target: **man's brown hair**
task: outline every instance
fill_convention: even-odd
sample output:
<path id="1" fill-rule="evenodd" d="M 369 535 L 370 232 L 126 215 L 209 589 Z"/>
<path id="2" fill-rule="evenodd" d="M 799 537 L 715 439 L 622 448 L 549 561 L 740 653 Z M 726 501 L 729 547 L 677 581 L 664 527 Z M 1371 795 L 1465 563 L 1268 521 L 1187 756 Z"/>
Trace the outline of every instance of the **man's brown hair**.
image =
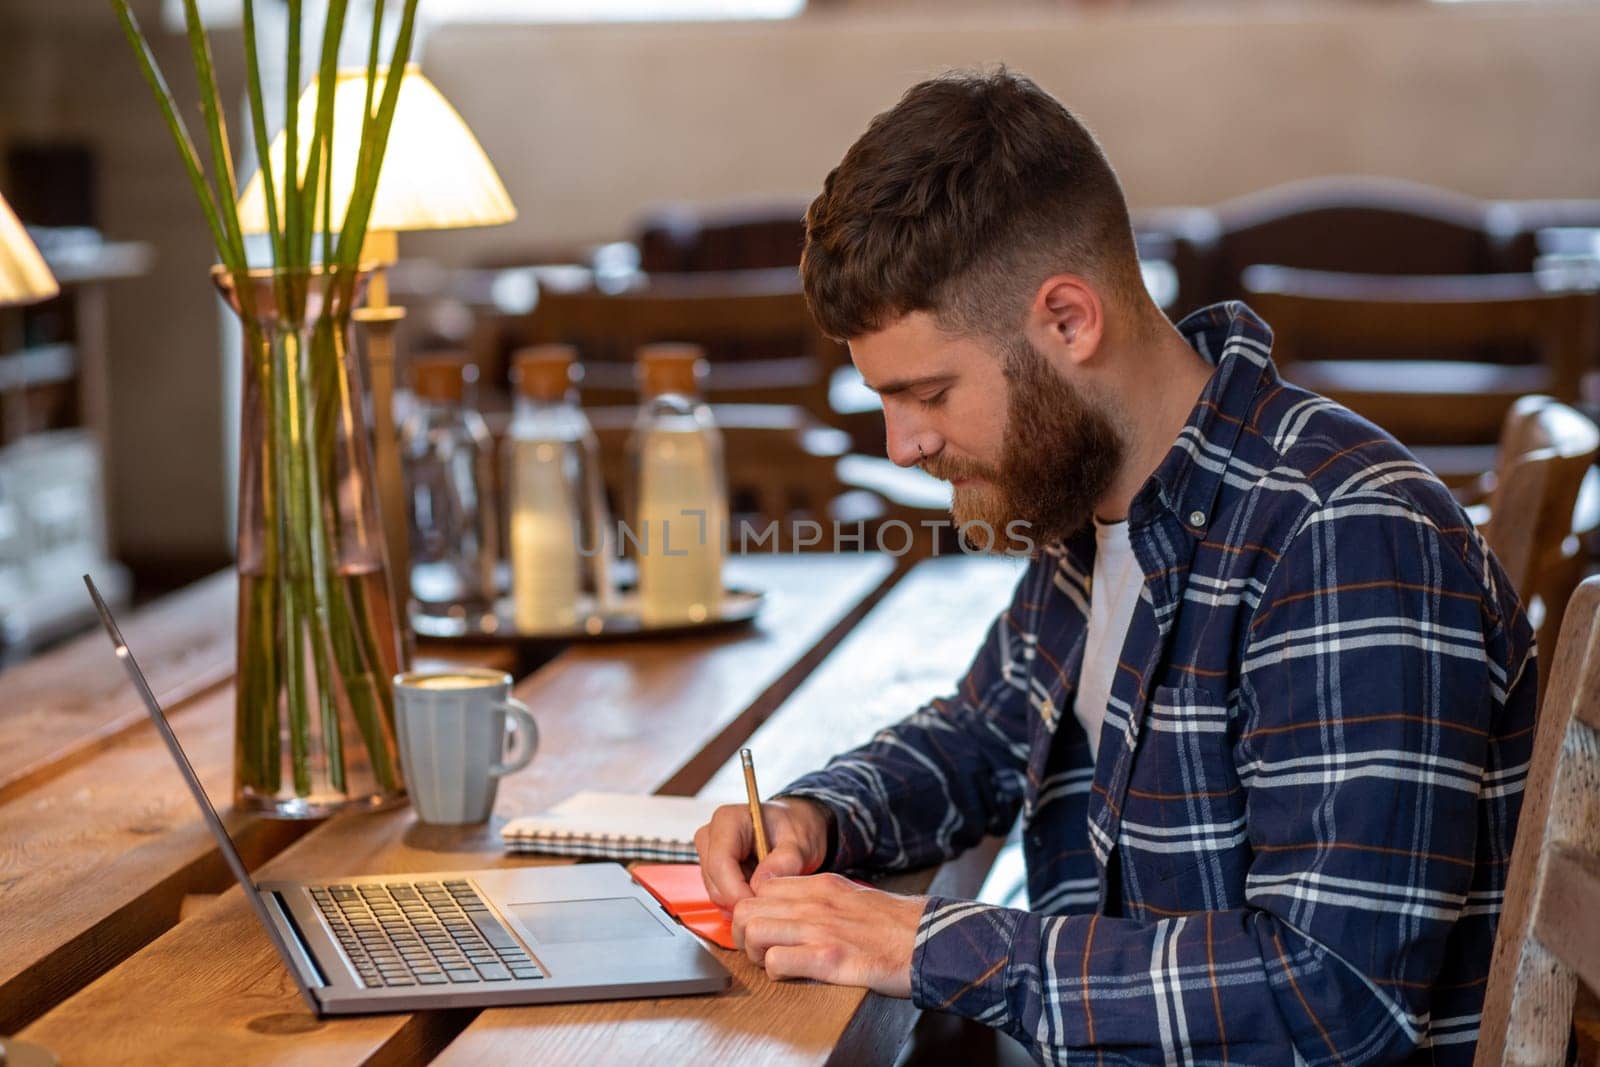
<path id="1" fill-rule="evenodd" d="M 1055 272 L 1082 275 L 1111 296 L 1132 297 L 1142 286 L 1127 206 L 1115 174 L 1089 129 L 1032 80 L 1001 68 L 991 73 L 955 72 L 913 85 L 893 108 L 876 116 L 833 171 L 807 212 L 802 274 L 808 302 L 823 331 L 840 341 L 870 333 L 913 311 L 931 311 L 944 328 L 1003 339 L 1016 333 L 1036 286 Z"/>

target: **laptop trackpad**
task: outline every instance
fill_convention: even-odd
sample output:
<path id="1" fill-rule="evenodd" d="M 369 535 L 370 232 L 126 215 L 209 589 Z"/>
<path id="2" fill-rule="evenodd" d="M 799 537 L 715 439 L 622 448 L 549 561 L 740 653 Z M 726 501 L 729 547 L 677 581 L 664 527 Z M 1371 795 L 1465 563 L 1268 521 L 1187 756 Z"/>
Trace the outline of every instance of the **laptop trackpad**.
<path id="1" fill-rule="evenodd" d="M 550 945 L 570 943 L 627 940 L 656 937 L 672 937 L 671 931 L 649 913 L 639 900 L 626 897 L 616 898 L 518 904 L 510 905 L 506 910 L 542 944 Z"/>

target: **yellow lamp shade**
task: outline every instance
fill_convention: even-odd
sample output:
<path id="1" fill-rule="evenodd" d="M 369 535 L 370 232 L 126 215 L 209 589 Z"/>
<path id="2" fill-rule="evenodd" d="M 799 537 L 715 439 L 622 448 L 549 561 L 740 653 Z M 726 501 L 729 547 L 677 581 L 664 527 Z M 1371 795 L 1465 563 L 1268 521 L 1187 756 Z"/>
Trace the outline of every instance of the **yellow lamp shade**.
<path id="1" fill-rule="evenodd" d="M 495 225 L 511 221 L 517 214 L 499 177 L 465 122 L 414 64 L 405 68 L 368 226 L 369 231 L 403 231 Z M 367 87 L 366 70 L 361 68 L 338 72 L 333 102 L 332 229 L 340 231 L 355 177 Z M 247 184 L 238 203 L 241 225 L 246 233 L 264 233 L 268 230 L 262 177 L 259 169 Z M 297 104 L 298 165 L 303 180 L 314 126 L 319 82 L 314 77 Z M 268 149 L 282 226 L 285 137 L 282 130 Z M 380 67 L 374 89 L 374 108 L 381 96 L 387 73 Z M 314 225 L 322 226 L 321 179 Z"/>
<path id="2" fill-rule="evenodd" d="M 0 196 L 0 305 L 31 303 L 54 296 L 59 292 L 59 287 L 29 235 L 2 196 Z"/>

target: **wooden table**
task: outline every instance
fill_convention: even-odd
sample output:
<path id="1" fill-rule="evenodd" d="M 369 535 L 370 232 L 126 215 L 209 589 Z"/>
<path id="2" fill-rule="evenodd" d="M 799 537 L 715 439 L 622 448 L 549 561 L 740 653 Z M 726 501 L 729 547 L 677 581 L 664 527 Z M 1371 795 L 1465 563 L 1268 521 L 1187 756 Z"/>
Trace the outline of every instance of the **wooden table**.
<path id="1" fill-rule="evenodd" d="M 852 989 L 770 981 L 736 954 L 715 950 L 735 976 L 731 990 L 712 996 L 319 1020 L 312 1018 L 223 866 L 154 731 L 143 721 L 102 636 L 97 634 L 0 676 L 0 750 L 10 754 L 0 780 L 0 1031 L 46 1046 L 68 1063 L 360 1063 L 639 1062 L 857 1063 L 890 1061 L 915 1016 L 909 1005 Z M 582 788 L 741 795 L 729 758 L 748 742 L 771 790 L 952 685 L 1021 572 L 1017 563 L 955 556 L 921 563 L 891 587 L 894 561 L 873 555 L 805 555 L 738 559 L 736 580 L 769 589 L 770 600 L 753 629 L 703 639 L 574 646 L 517 684 L 541 723 L 543 750 L 530 769 L 503 782 L 494 821 L 465 830 L 422 827 L 409 809 L 303 824 L 225 815 L 256 877 L 292 878 L 493 867 L 552 861 L 503 854 L 495 830 L 507 816 L 548 806 Z M 123 631 L 168 705 L 173 724 L 210 793 L 224 800 L 230 783 L 232 582 L 221 576 L 124 620 Z M 972 894 L 988 864 L 991 848 L 937 871 L 901 876 L 895 887 Z"/>

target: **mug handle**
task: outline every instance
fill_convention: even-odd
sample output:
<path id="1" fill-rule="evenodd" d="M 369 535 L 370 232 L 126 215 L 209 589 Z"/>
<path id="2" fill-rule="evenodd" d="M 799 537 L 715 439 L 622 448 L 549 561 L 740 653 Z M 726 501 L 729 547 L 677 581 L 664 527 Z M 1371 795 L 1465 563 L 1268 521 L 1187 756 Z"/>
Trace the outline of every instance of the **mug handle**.
<path id="1" fill-rule="evenodd" d="M 499 705 L 508 715 L 507 726 L 517 738 L 513 745 L 513 755 L 506 761 L 490 766 L 488 773 L 496 778 L 519 771 L 528 765 L 536 754 L 539 746 L 539 730 L 529 708 L 520 701 L 509 697 Z"/>

